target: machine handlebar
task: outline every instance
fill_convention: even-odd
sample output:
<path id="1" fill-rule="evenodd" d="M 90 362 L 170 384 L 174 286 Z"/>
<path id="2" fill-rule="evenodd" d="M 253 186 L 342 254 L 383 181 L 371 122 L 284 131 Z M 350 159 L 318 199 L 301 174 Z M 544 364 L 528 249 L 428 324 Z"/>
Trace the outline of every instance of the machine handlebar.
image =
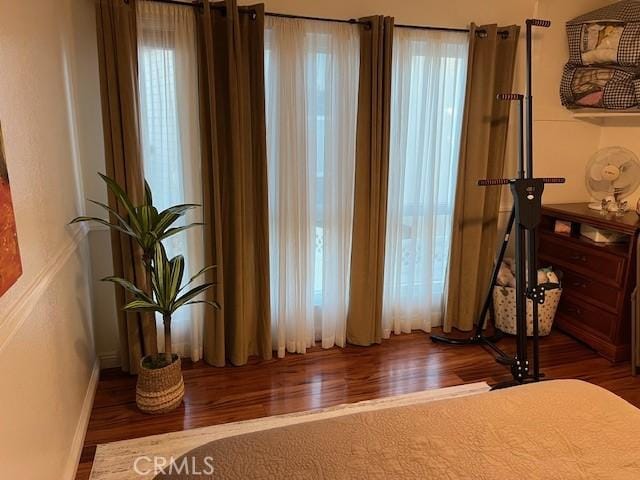
<path id="1" fill-rule="evenodd" d="M 505 185 L 513 183 L 518 179 L 482 179 L 477 182 L 478 186 L 490 186 Z M 563 184 L 566 182 L 565 178 L 553 177 L 545 177 L 540 179 L 545 184 Z"/>

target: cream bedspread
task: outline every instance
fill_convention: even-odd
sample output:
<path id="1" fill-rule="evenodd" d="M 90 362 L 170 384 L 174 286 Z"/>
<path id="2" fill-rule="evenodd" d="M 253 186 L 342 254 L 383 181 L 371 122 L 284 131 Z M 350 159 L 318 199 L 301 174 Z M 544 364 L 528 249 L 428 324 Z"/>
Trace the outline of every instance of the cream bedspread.
<path id="1" fill-rule="evenodd" d="M 539 383 L 467 397 L 355 414 L 232 437 L 209 443 L 185 455 L 205 467 L 204 457 L 216 467 L 214 475 L 196 477 L 161 475 L 156 478 L 275 479 L 582 479 L 640 480 L 640 411 L 608 391 L 582 381 L 560 380 Z"/>

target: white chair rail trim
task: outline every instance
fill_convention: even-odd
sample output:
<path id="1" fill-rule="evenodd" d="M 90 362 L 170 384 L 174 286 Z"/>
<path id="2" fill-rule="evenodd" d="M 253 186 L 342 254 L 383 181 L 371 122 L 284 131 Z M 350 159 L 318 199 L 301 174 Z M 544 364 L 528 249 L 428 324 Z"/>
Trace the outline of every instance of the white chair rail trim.
<path id="1" fill-rule="evenodd" d="M 32 278 L 28 284 L 23 287 L 23 293 L 13 303 L 8 306 L 6 315 L 0 319 L 0 353 L 23 323 L 39 300 L 45 293 L 57 275 L 71 257 L 78 249 L 88 234 L 88 229 L 84 226 L 77 226 L 69 240 L 59 250 L 43 267 L 37 275 Z"/>

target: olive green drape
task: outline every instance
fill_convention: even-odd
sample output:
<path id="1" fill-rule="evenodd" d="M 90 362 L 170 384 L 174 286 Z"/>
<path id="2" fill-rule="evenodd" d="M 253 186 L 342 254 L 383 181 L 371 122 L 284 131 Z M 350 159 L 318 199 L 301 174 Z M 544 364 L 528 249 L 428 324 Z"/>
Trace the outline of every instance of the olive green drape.
<path id="1" fill-rule="evenodd" d="M 489 283 L 497 246 L 497 233 L 501 190 L 497 188 L 479 188 L 476 180 L 484 178 L 500 178 L 503 174 L 510 110 L 510 103 L 496 100 L 497 93 L 512 93 L 519 30 L 518 25 L 499 29 L 495 24 L 479 27 L 471 26 L 466 95 L 453 222 L 451 251 L 444 325 L 445 332 L 454 327 L 464 331 L 472 329 L 482 306 Z M 497 34 L 498 30 L 510 32 L 507 36 Z M 484 30 L 486 34 L 477 34 L 478 29 Z"/>
<path id="2" fill-rule="evenodd" d="M 391 70 L 392 63 L 393 17 L 374 16 L 363 19 L 369 25 L 360 25 L 360 59 L 359 90 L 356 137 L 355 187 L 349 307 L 347 321 L 347 341 L 353 344 L 365 346 L 380 342 L 382 335 L 382 307 L 388 180 L 390 137 Z"/>
<path id="3" fill-rule="evenodd" d="M 137 46 L 135 11 L 135 0 L 126 3 L 122 0 L 99 0 L 96 5 L 100 80 L 105 151 L 106 174 L 117 181 L 136 203 L 141 203 L 144 187 L 139 136 Z M 125 313 L 122 309 L 127 299 L 122 288 L 115 289 L 119 325 L 121 362 L 124 371 L 137 373 L 140 360 L 144 355 L 157 353 L 156 323 L 152 314 Z M 143 252 L 128 236 L 112 230 L 111 236 L 114 274 L 132 281 L 143 289 L 146 285 L 146 275 L 141 261 Z M 109 206 L 120 209 L 119 214 L 127 215 L 117 203 L 114 196 L 109 194 Z"/>
<path id="4" fill-rule="evenodd" d="M 234 365 L 245 365 L 250 355 L 256 354 L 265 360 L 272 357 L 270 317 L 267 169 L 264 82 L 264 5 L 238 8 L 235 0 L 211 4 L 205 0 L 199 19 L 201 120 L 203 136 L 203 180 L 205 227 L 205 243 L 207 264 L 216 264 L 217 268 L 212 278 L 218 285 L 210 295 L 220 303 L 221 310 L 208 310 L 204 328 L 204 359 L 211 364 L 222 367 L 227 359 Z"/>

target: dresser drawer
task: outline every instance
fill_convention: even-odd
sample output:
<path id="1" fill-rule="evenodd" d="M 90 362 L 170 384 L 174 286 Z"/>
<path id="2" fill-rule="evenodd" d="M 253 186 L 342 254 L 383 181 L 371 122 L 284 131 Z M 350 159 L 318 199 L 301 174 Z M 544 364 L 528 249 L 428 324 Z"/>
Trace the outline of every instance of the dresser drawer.
<path id="1" fill-rule="evenodd" d="M 562 283 L 564 294 L 580 298 L 580 299 L 593 304 L 616 314 L 620 311 L 623 295 L 622 290 L 616 287 L 599 282 L 594 280 L 588 276 L 580 274 L 566 268 L 562 270 L 564 275 Z"/>
<path id="2" fill-rule="evenodd" d="M 604 357 L 614 362 L 624 360 L 629 357 L 630 343 L 629 331 L 632 320 L 631 298 L 636 284 L 637 241 L 640 234 L 640 221 L 634 211 L 622 216 L 602 214 L 590 209 L 586 203 L 543 205 L 542 216 L 538 229 L 538 250 L 540 267 L 551 265 L 564 272 L 562 297 L 557 311 L 555 324 L 557 328 L 589 345 Z M 629 237 L 629 243 L 617 244 L 598 244 L 578 235 L 582 224 L 625 234 Z M 562 235 L 554 232 L 557 220 L 571 223 L 571 235 Z"/>
<path id="3" fill-rule="evenodd" d="M 589 304 L 564 292 L 563 293 L 558 309 L 559 316 L 570 318 L 571 323 L 585 327 L 585 326 L 604 337 L 609 338 L 611 334 L 612 327 L 617 320 L 616 316 L 604 310 Z"/>
<path id="4" fill-rule="evenodd" d="M 541 259 L 555 266 L 563 267 L 568 270 L 572 270 L 588 277 L 597 277 L 598 282 L 620 287 L 623 282 L 625 263 L 625 258 L 598 248 L 597 246 L 582 245 L 571 239 L 543 233 L 539 238 L 539 255 Z"/>

